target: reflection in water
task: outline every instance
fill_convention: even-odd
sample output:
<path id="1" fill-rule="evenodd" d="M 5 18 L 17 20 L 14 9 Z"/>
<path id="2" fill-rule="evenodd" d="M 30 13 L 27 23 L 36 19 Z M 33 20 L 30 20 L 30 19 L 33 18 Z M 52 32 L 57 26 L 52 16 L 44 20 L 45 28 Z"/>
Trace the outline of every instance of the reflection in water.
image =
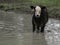
<path id="1" fill-rule="evenodd" d="M 42 33 L 38 33 L 40 34 L 37 33 L 35 34 L 33 34 L 32 43 L 32 45 L 47 45 L 45 39 L 44 34 Z"/>

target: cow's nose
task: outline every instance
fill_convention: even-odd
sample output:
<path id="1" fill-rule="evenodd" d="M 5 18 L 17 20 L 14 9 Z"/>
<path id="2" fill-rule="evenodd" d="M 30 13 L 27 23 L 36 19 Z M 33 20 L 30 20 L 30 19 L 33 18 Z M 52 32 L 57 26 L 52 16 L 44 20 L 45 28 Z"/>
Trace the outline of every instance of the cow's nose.
<path id="1" fill-rule="evenodd" d="M 39 16 L 38 14 L 37 16 Z"/>

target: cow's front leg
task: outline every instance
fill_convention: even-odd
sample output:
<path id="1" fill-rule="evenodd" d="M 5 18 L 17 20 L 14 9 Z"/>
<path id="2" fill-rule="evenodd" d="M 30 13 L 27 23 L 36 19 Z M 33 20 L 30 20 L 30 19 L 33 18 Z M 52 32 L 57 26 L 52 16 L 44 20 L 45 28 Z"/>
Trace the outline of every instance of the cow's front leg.
<path id="1" fill-rule="evenodd" d="M 35 24 L 33 24 L 33 33 L 35 30 Z"/>
<path id="2" fill-rule="evenodd" d="M 44 32 L 45 25 L 44 24 L 41 28 L 41 32 Z"/>
<path id="3" fill-rule="evenodd" d="M 39 26 L 37 26 L 37 33 L 39 33 Z"/>

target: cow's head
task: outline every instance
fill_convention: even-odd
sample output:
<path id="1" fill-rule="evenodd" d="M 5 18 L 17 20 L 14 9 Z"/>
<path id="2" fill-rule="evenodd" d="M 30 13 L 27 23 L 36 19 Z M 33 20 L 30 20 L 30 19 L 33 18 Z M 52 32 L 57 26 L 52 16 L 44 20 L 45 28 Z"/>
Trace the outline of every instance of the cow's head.
<path id="1" fill-rule="evenodd" d="M 34 12 L 35 17 L 40 17 L 42 10 L 42 9 L 46 9 L 45 8 L 44 6 L 30 6 L 31 9 L 35 11 Z"/>

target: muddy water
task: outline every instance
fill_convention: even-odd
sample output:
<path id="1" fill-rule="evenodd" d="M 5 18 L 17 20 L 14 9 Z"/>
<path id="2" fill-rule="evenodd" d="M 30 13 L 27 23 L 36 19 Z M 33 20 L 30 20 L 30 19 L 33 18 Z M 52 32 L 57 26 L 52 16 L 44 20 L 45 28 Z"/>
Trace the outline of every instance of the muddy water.
<path id="1" fill-rule="evenodd" d="M 37 32 L 33 33 L 32 32 L 32 28 L 31 19 L 32 15 L 28 14 L 24 14 L 12 12 L 8 12 L 0 11 L 0 45 L 59 45 L 60 41 L 60 32 L 59 34 L 60 30 L 59 32 L 60 27 L 59 29 L 60 25 L 60 21 L 58 20 L 53 19 L 49 19 L 49 20 L 46 26 L 45 31 L 44 33 L 35 33 Z"/>

